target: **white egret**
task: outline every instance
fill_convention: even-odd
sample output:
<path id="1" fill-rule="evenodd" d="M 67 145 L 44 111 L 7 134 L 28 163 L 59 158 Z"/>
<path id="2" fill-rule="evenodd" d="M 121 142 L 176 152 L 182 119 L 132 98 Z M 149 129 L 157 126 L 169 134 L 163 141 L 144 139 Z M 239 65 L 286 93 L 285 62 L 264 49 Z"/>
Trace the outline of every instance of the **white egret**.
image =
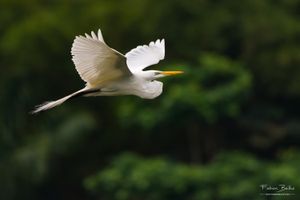
<path id="1" fill-rule="evenodd" d="M 76 36 L 71 49 L 72 59 L 81 78 L 86 82 L 86 86 L 82 89 L 55 101 L 45 102 L 44 104 L 37 106 L 35 110 L 31 113 L 37 113 L 57 106 L 69 99 L 81 96 L 105 96 L 128 95 L 135 95 L 147 99 L 152 99 L 158 96 L 162 93 L 163 83 L 156 80 L 157 78 L 184 73 L 181 71 L 166 71 L 152 70 L 142 71 L 148 66 L 156 64 L 165 57 L 165 43 L 164 39 L 152 42 L 148 45 L 139 46 L 133 49 L 124 55 L 109 47 L 104 41 L 100 28 L 96 36 L 95 32 L 91 32 L 91 35 L 85 34 L 85 36 Z"/>

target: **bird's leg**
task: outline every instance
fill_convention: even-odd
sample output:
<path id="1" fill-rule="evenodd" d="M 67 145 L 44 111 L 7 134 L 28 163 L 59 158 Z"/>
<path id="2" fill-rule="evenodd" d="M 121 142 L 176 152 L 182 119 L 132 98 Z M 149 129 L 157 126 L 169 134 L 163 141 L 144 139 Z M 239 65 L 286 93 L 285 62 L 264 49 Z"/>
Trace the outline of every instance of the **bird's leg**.
<path id="1" fill-rule="evenodd" d="M 96 92 L 84 94 L 86 95 L 83 95 L 87 97 L 92 96 L 113 96 L 117 95 L 117 93 L 118 89 L 108 88 L 100 88 L 102 89 L 98 89 Z"/>
<path id="2" fill-rule="evenodd" d="M 87 96 L 87 95 L 100 92 L 100 89 L 87 89 L 89 90 L 84 90 L 80 92 L 77 93 L 69 98 L 70 99 L 71 99 L 82 96 Z"/>

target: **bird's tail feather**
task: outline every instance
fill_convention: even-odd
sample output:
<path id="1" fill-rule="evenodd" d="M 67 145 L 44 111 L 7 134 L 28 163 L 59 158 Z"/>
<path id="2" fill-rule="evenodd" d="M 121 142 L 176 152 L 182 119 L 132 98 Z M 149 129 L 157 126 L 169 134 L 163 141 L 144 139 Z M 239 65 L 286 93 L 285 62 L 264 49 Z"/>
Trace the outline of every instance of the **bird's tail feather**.
<path id="1" fill-rule="evenodd" d="M 53 101 L 44 102 L 43 104 L 37 105 L 33 111 L 32 110 L 31 114 L 35 114 L 40 112 L 43 111 L 50 109 L 59 105 L 60 105 L 69 99 L 85 95 L 91 93 L 97 92 L 100 90 L 98 89 L 90 89 L 84 88 L 80 90 L 62 98 L 57 100 Z"/>

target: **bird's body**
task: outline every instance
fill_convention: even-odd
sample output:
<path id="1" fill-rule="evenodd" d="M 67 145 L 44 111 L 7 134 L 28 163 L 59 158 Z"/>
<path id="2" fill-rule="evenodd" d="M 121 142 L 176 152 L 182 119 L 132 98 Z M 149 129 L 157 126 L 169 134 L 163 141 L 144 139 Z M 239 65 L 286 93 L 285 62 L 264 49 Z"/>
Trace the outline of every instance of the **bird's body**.
<path id="1" fill-rule="evenodd" d="M 165 53 L 165 45 L 164 40 L 158 40 L 147 45 L 139 46 L 124 55 L 106 45 L 103 39 L 102 33 L 99 28 L 97 36 L 93 31 L 91 35 L 81 36 L 77 36 L 74 41 L 71 49 L 72 59 L 81 78 L 86 82 L 86 86 L 82 89 L 58 100 L 44 103 L 44 104 L 37 106 L 37 108 L 32 112 L 35 113 L 52 108 L 61 104 L 67 100 L 73 98 L 80 96 L 106 96 L 129 95 L 135 95 L 147 99 L 152 99 L 158 96 L 162 93 L 163 83 L 155 79 L 170 75 L 182 73 L 181 71 L 166 71 L 150 70 L 144 71 L 143 69 L 151 65 L 156 64 L 161 60 L 164 59 Z"/>
<path id="2" fill-rule="evenodd" d="M 145 99 L 152 99 L 158 96 L 162 93 L 163 83 L 158 81 L 152 81 L 146 82 L 141 78 L 133 74 L 132 76 L 127 78 L 121 79 L 117 81 L 111 82 L 107 85 L 103 84 L 101 89 L 99 85 L 99 91 L 84 95 L 87 96 L 108 96 L 129 95 L 133 95 L 138 96 Z"/>

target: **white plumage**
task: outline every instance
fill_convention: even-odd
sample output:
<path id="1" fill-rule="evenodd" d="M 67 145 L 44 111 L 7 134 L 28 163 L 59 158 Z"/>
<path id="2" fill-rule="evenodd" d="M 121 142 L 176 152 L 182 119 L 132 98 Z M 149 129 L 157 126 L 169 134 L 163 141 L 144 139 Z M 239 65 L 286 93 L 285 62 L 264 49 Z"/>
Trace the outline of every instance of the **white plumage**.
<path id="1" fill-rule="evenodd" d="M 141 71 L 145 68 L 151 65 L 157 64 L 159 61 L 164 59 L 165 55 L 165 42 L 163 38 L 162 40 L 158 40 L 154 43 L 155 42 L 150 42 L 150 44 L 148 45 L 139 46 L 124 55 L 127 59 L 127 64 L 131 71 L 133 72 L 138 71 L 136 72 Z"/>
<path id="2" fill-rule="evenodd" d="M 96 36 L 95 32 L 91 32 L 91 35 L 85 34 L 85 36 L 76 36 L 71 49 L 72 59 L 75 65 L 75 67 L 81 78 L 86 82 L 86 87 L 74 93 L 55 101 L 47 102 L 36 107 L 36 109 L 31 113 L 35 113 L 52 108 L 61 104 L 67 100 L 79 96 L 105 96 L 128 95 L 135 95 L 142 98 L 151 99 L 161 95 L 163 83 L 155 80 L 168 75 L 173 75 L 182 73 L 182 71 L 162 71 L 154 70 L 142 71 L 148 66 L 156 64 L 165 57 L 165 43 L 164 39 L 152 42 L 148 45 L 139 46 L 128 52 L 125 56 L 107 45 L 104 40 L 100 28 Z"/>

